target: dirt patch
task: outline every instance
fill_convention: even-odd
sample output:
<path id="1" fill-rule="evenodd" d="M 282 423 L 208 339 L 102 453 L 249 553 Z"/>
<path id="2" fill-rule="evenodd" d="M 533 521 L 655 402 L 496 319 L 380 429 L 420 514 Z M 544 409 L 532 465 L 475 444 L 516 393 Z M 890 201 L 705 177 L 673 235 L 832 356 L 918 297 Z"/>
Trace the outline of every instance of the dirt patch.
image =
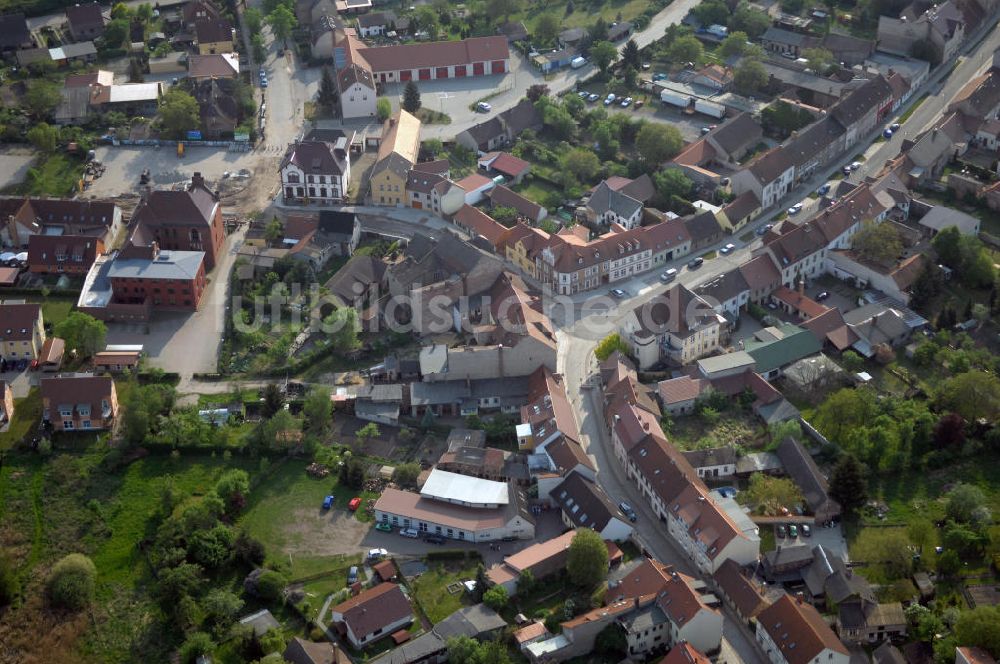
<path id="1" fill-rule="evenodd" d="M 368 532 L 370 524 L 359 522 L 349 513 L 339 510 L 322 513 L 314 509 L 302 508 L 293 511 L 291 520 L 283 527 L 281 533 L 285 540 L 284 552 L 293 555 L 324 556 L 354 554 L 363 548 L 361 544 L 362 540 Z"/>

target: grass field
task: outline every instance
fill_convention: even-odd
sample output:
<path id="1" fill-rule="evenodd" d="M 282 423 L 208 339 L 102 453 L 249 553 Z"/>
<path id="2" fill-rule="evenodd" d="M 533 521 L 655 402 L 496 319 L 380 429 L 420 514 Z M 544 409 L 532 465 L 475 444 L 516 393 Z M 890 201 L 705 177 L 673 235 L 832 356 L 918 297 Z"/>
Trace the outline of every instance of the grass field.
<path id="1" fill-rule="evenodd" d="M 55 325 L 66 319 L 69 314 L 75 306 L 76 298 L 70 299 L 48 297 L 42 302 L 43 320 L 50 324 Z"/>
<path id="2" fill-rule="evenodd" d="M 449 564 L 431 564 L 431 568 L 410 583 L 411 591 L 431 621 L 435 624 L 463 606 L 463 600 L 466 596 L 464 588 L 453 594 L 448 591 L 448 585 L 475 578 L 477 566 L 464 561 L 457 561 Z"/>
<path id="3" fill-rule="evenodd" d="M 534 178 L 530 178 L 526 184 L 520 185 L 514 189 L 520 194 L 526 198 L 544 206 L 553 194 L 560 195 L 558 189 L 547 182 Z"/>
<path id="4" fill-rule="evenodd" d="M 76 454 L 57 454 L 46 460 L 36 455 L 10 455 L 0 472 L 0 522 L 4 545 L 16 562 L 27 602 L 18 610 L 0 616 L 0 641 L 15 639 L 21 648 L 45 661 L 99 661 L 113 664 L 136 661 L 136 653 L 141 650 L 146 661 L 162 661 L 176 644 L 170 643 L 161 610 L 147 592 L 150 572 L 138 545 L 153 533 L 151 519 L 159 510 L 161 490 L 171 478 L 176 489 L 198 496 L 211 489 L 225 467 L 247 466 L 249 462 L 190 456 L 175 460 L 153 455 L 136 461 L 119 471 L 108 471 L 102 464 L 104 449 L 95 446 Z M 50 564 L 69 552 L 83 552 L 92 558 L 99 572 L 96 587 L 98 603 L 94 613 L 73 630 L 47 628 L 52 617 L 39 607 L 40 588 Z M 58 652 L 67 652 L 66 657 L 53 656 Z"/>
<path id="5" fill-rule="evenodd" d="M 337 557 L 323 554 L 323 548 L 337 543 L 337 520 L 346 518 L 345 527 L 364 528 L 360 524 L 350 525 L 352 521 L 363 521 L 372 519 L 361 510 L 352 514 L 347 511 L 347 504 L 355 495 L 360 495 L 364 501 L 375 496 L 340 486 L 335 475 L 316 479 L 305 472 L 306 461 L 286 461 L 254 490 L 240 523 L 254 536 L 263 542 L 269 553 L 287 562 L 291 558 L 290 578 L 295 579 L 330 570 L 338 565 Z M 320 511 L 324 497 L 330 494 L 335 496 L 334 507 L 327 514 Z"/>
<path id="6" fill-rule="evenodd" d="M 0 450 L 6 450 L 22 440 L 26 436 L 36 427 L 40 420 L 42 411 L 42 404 L 39 390 L 33 387 L 25 398 L 19 400 L 15 400 L 14 417 L 7 431 L 0 434 Z"/>
<path id="7" fill-rule="evenodd" d="M 29 170 L 25 182 L 15 188 L 15 193 L 33 195 L 70 196 L 76 192 L 79 181 L 83 173 L 83 162 L 63 154 L 54 154 Z"/>
<path id="8" fill-rule="evenodd" d="M 525 25 L 531 33 L 537 20 L 541 14 L 550 12 L 555 14 L 560 20 L 563 29 L 575 27 L 587 27 L 593 24 L 599 17 L 604 19 L 609 25 L 617 20 L 630 20 L 641 14 L 649 4 L 646 0 L 613 0 L 596 7 L 590 4 L 576 3 L 572 14 L 566 15 L 565 8 L 567 3 L 563 2 L 538 4 L 545 10 L 530 10 L 530 16 L 524 17 Z"/>

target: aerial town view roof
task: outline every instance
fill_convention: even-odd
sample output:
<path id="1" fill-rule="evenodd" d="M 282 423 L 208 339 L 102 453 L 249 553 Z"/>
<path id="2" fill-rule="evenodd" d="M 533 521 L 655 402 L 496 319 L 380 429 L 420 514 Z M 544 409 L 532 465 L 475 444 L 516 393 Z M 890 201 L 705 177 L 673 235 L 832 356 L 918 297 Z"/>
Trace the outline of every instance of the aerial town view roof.
<path id="1" fill-rule="evenodd" d="M 377 0 L 172 0 L 123 2 L 0 0 L 0 663 L 299 664 L 986 664 L 1000 660 L 1000 401 L 1000 0 L 804 3 L 797 0 L 512 0 L 400 3 Z"/>

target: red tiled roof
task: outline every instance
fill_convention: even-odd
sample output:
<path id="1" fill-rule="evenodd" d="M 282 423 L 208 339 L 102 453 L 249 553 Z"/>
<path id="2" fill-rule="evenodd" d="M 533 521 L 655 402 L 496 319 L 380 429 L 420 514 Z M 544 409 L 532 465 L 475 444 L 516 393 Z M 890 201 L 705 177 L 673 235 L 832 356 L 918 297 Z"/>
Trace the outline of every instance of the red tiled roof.
<path id="1" fill-rule="evenodd" d="M 497 157 L 490 165 L 490 169 L 511 177 L 515 177 L 527 171 L 530 167 L 530 163 L 505 152 L 501 152 Z"/>
<path id="2" fill-rule="evenodd" d="M 795 311 L 800 312 L 808 318 L 812 318 L 820 315 L 826 312 L 829 308 L 813 300 L 807 296 L 792 290 L 782 285 L 771 294 L 773 298 L 789 306 Z"/>
<path id="3" fill-rule="evenodd" d="M 342 615 L 344 622 L 359 639 L 372 634 L 378 629 L 412 615 L 412 610 L 406 597 L 396 583 L 382 583 L 332 608 L 331 612 Z"/>
<path id="4" fill-rule="evenodd" d="M 509 59 L 508 41 L 502 36 L 490 36 L 488 37 L 475 37 L 460 41 L 452 41 L 421 43 L 393 46 L 362 48 L 360 55 L 370 64 L 373 71 L 381 72 L 450 66 Z"/>
<path id="5" fill-rule="evenodd" d="M 693 378 L 689 376 L 682 376 L 677 378 L 662 381 L 658 382 L 658 393 L 663 404 L 667 405 L 695 399 L 712 385 L 707 379 Z"/>
<path id="6" fill-rule="evenodd" d="M 849 652 L 816 609 L 812 606 L 786 594 L 758 614 L 757 621 L 771 638 L 783 658 L 790 664 L 807 664 L 827 649 L 848 656 Z"/>
<path id="7" fill-rule="evenodd" d="M 687 642 L 682 641 L 673 648 L 658 664 L 712 664 L 710 660 Z"/>
<path id="8" fill-rule="evenodd" d="M 469 205 L 464 205 L 455 215 L 454 219 L 455 223 L 484 238 L 493 246 L 497 246 L 502 236 L 508 229 L 482 211 Z"/>
<path id="9" fill-rule="evenodd" d="M 519 194 L 502 185 L 498 185 L 488 194 L 491 200 L 493 205 L 505 206 L 514 208 L 521 215 L 527 217 L 533 220 L 537 220 L 541 217 L 542 211 L 542 206 Z"/>
<path id="10" fill-rule="evenodd" d="M 472 173 L 456 183 L 458 186 L 467 192 L 475 191 L 484 188 L 492 183 L 491 179 L 478 173 Z"/>

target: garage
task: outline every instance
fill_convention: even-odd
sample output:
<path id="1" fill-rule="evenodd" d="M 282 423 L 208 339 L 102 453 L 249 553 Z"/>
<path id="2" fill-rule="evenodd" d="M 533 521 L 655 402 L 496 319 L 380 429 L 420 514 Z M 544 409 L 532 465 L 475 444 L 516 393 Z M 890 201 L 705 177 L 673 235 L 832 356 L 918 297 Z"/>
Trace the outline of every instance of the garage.
<path id="1" fill-rule="evenodd" d="M 454 69 L 454 77 L 465 77 L 467 74 L 467 65 L 457 65 Z"/>
<path id="2" fill-rule="evenodd" d="M 412 208 L 417 209 L 422 209 L 422 202 L 414 200 L 411 203 Z"/>
<path id="3" fill-rule="evenodd" d="M 505 73 L 505 61 L 500 60 L 498 61 L 493 61 L 491 66 L 491 70 L 493 74 Z"/>
<path id="4" fill-rule="evenodd" d="M 483 62 L 477 62 L 473 64 L 473 76 L 481 76 L 485 74 L 485 66 Z"/>
<path id="5" fill-rule="evenodd" d="M 406 82 L 411 80 L 411 71 L 409 70 L 404 70 L 400 72 L 400 81 Z"/>
<path id="6" fill-rule="evenodd" d="M 438 79 L 445 79 L 449 77 L 448 67 L 436 67 L 435 78 Z"/>
<path id="7" fill-rule="evenodd" d="M 418 74 L 419 80 L 431 80 L 431 70 L 428 68 L 424 68 L 419 70 Z"/>

